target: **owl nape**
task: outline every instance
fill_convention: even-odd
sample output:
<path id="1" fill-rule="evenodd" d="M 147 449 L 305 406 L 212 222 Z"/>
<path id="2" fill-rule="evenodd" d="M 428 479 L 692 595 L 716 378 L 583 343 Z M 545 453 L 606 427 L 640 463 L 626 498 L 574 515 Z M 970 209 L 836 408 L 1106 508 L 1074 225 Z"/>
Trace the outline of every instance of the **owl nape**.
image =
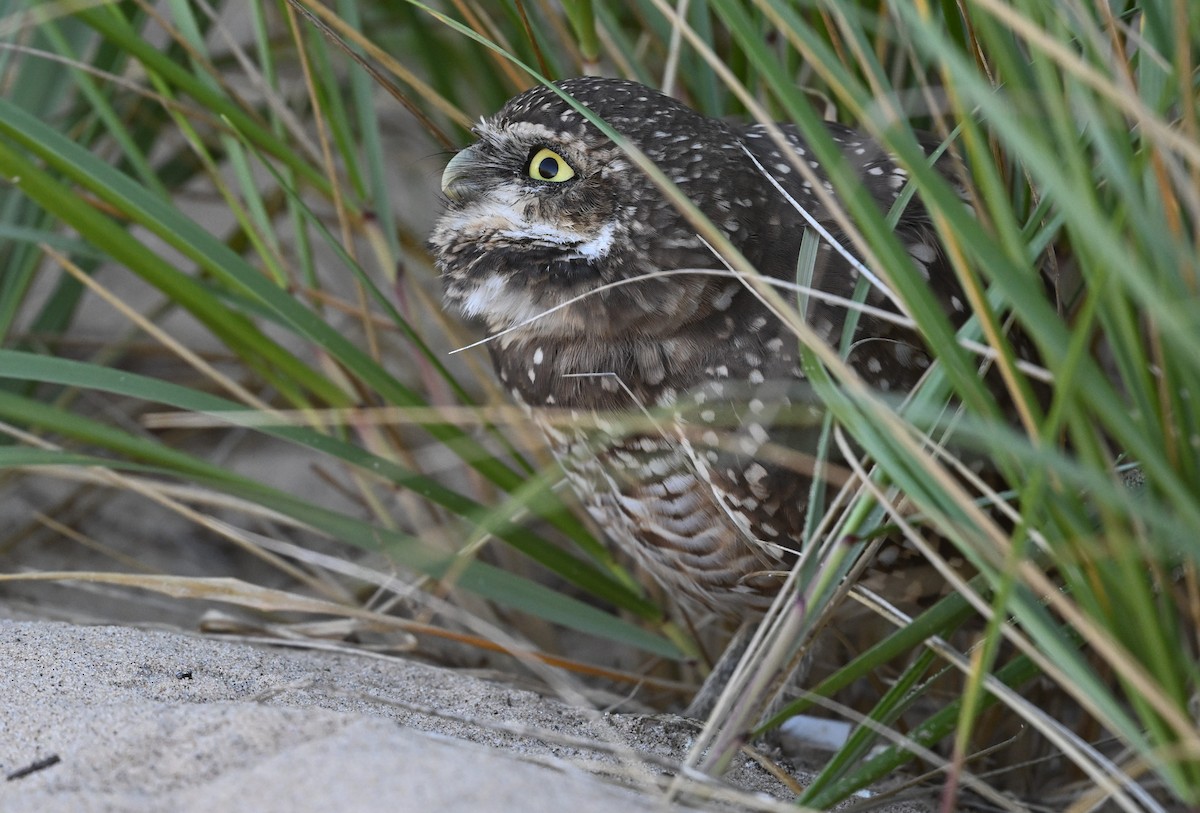
<path id="1" fill-rule="evenodd" d="M 796 337 L 743 282 L 733 277 L 689 222 L 626 153 L 551 88 L 539 86 L 516 97 L 474 129 L 479 140 L 453 157 L 441 178 L 447 206 L 430 239 L 448 307 L 494 334 L 487 346 L 501 383 L 543 432 L 584 506 L 613 543 L 680 603 L 742 622 L 760 616 L 778 591 L 800 548 L 811 480 L 762 450 L 767 443 L 808 455 L 816 449 L 816 427 L 779 417 L 804 405 L 804 378 Z M 807 221 L 781 191 L 836 233 L 830 213 L 794 161 L 805 161 L 827 193 L 837 197 L 795 125 L 779 124 L 790 154 L 784 154 L 766 126 L 713 119 L 638 83 L 582 77 L 557 84 L 644 153 L 764 276 L 793 282 Z M 932 359 L 918 335 L 868 311 L 858 314 L 848 363 L 875 389 L 896 394 L 913 388 Z M 894 231 L 950 318 L 959 325 L 970 315 L 923 206 L 915 200 L 905 208 Z M 840 342 L 848 311 L 843 301 L 853 298 L 860 272 L 827 242 L 821 242 L 810 285 L 831 297 L 810 300 L 804 318 L 824 341 Z M 853 130 L 829 123 L 829 132 L 883 212 L 890 210 L 909 176 L 880 145 Z M 605 419 L 569 426 L 549 417 L 564 412 L 588 416 L 663 414 L 673 416 L 648 429 L 604 432 Z M 728 669 L 720 664 L 689 711 L 707 714 Z M 896 312 L 886 292 L 871 286 L 864 302 L 876 310 Z M 934 166 L 953 181 L 949 160 L 942 157 Z"/>

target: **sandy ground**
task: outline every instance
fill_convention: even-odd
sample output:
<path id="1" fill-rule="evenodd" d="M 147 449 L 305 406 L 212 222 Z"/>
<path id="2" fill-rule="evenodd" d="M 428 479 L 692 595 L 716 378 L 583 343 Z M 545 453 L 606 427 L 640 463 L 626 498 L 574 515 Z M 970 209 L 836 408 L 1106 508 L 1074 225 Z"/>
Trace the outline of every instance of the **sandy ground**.
<path id="1" fill-rule="evenodd" d="M 668 808 L 661 788 L 685 754 L 695 727 L 679 718 L 606 715 L 570 707 L 525 691 L 405 660 L 252 645 L 156 630 L 0 619 L 0 774 L 0 810 L 10 813 L 69 811 L 480 811 L 636 811 Z M 738 809 L 750 802 L 789 798 L 788 789 L 755 762 L 742 758 L 721 783 L 689 783 L 690 795 L 672 809 Z M 898 813 L 926 808 L 894 803 L 877 809 Z"/>

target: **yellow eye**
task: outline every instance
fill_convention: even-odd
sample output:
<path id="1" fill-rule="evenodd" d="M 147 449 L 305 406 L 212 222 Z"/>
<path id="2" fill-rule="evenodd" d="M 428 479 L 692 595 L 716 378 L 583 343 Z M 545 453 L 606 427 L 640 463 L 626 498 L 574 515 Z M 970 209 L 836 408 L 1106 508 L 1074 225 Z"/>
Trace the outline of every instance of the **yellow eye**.
<path id="1" fill-rule="evenodd" d="M 542 148 L 535 153 L 530 160 L 527 170 L 529 176 L 535 180 L 559 183 L 564 182 L 574 177 L 575 173 L 569 164 L 558 154 L 547 148 Z"/>

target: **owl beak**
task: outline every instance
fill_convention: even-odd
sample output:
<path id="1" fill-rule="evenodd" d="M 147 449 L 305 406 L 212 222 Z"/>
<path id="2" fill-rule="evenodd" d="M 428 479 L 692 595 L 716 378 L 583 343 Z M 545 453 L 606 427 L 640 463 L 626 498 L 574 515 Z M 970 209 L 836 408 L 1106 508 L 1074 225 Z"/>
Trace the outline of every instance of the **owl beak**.
<path id="1" fill-rule="evenodd" d="M 444 195 L 452 202 L 459 203 L 472 196 L 478 185 L 480 165 L 480 158 L 474 147 L 469 147 L 458 152 L 450 161 L 445 168 L 441 179 L 441 189 Z"/>

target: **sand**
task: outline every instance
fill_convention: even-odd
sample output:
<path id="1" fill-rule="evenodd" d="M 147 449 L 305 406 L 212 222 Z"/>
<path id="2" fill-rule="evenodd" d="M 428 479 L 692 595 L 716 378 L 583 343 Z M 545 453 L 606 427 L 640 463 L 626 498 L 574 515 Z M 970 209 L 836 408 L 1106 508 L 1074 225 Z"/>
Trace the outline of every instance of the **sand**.
<path id="1" fill-rule="evenodd" d="M 696 729 L 693 723 L 669 716 L 602 715 L 501 684 L 406 660 L 248 644 L 167 631 L 0 619 L 0 770 L 6 777 L 35 768 L 0 784 L 0 809 L 6 813 L 69 811 L 456 811 L 581 812 L 663 810 L 669 806 L 661 787 L 683 757 Z M 687 803 L 671 809 L 732 809 L 711 794 L 747 801 L 789 798 L 789 790 L 755 762 L 741 758 L 721 783 L 691 783 Z M 926 808 L 896 804 L 877 809 L 898 813 Z"/>

